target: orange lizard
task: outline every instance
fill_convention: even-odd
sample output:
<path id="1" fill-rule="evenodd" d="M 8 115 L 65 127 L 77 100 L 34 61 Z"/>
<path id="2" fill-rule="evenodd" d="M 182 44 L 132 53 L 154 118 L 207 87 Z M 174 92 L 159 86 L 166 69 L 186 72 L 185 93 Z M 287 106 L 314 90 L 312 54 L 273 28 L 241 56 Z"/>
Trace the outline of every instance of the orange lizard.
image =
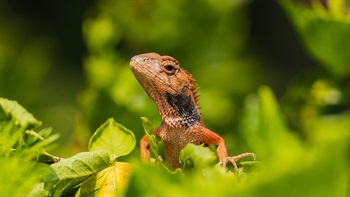
<path id="1" fill-rule="evenodd" d="M 162 122 L 160 126 L 155 129 L 154 134 L 159 137 L 164 144 L 165 152 L 165 163 L 169 168 L 174 169 L 180 167 L 179 158 L 180 151 L 189 143 L 197 144 L 214 144 L 216 147 L 216 151 L 219 158 L 219 164 L 226 166 L 227 163 L 232 163 L 236 171 L 238 171 L 236 161 L 247 156 L 255 157 L 255 153 L 245 153 L 235 156 L 228 156 L 227 149 L 223 138 L 219 135 L 210 130 L 204 126 L 199 108 L 197 103 L 196 86 L 195 81 L 190 74 L 186 71 L 180 68 L 179 62 L 175 59 L 169 56 L 162 56 L 156 53 L 147 53 L 133 56 L 130 63 L 131 69 L 135 76 L 149 96 L 155 103 L 162 118 Z M 140 140 L 140 152 L 142 161 L 148 161 L 150 158 L 150 145 L 146 135 Z"/>

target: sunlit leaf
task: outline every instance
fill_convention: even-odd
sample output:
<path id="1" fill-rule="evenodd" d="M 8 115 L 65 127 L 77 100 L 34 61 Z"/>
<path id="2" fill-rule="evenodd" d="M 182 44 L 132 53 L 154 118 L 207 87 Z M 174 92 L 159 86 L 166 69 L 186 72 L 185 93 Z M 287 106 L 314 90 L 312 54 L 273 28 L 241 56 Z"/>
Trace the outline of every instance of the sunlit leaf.
<path id="1" fill-rule="evenodd" d="M 97 196 L 101 197 L 108 196 L 118 196 L 123 194 L 128 184 L 129 178 L 131 174 L 131 170 L 132 166 L 130 163 L 121 162 L 117 162 L 113 165 L 91 176 L 83 182 L 76 196 Z"/>
<path id="2" fill-rule="evenodd" d="M 45 187 L 47 190 L 54 191 L 54 193 L 61 193 L 65 191 L 68 191 L 79 184 L 89 176 L 108 167 L 112 165 L 110 162 L 110 156 L 108 152 L 101 150 L 96 151 L 79 153 L 72 157 L 63 160 L 57 163 L 53 164 L 48 168 L 43 177 L 43 181 L 47 183 Z"/>
<path id="3" fill-rule="evenodd" d="M 89 151 L 99 150 L 103 150 L 107 151 L 116 158 L 120 156 L 126 155 L 130 153 L 134 148 L 136 144 L 136 140 L 134 134 L 129 130 L 119 123 L 115 122 L 113 118 L 110 118 L 97 129 L 91 138 L 89 144 Z"/>

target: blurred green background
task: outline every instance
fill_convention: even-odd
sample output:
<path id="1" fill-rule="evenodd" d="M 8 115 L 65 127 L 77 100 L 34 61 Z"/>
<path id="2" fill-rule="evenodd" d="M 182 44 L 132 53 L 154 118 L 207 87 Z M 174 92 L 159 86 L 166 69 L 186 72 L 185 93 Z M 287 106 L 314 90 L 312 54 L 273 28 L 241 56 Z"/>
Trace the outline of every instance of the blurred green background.
<path id="1" fill-rule="evenodd" d="M 151 51 L 175 57 L 183 67 L 193 75 L 199 85 L 200 105 L 206 126 L 224 137 L 231 155 L 249 151 L 255 152 L 259 161 L 264 163 L 260 170 L 259 181 L 236 188 L 227 183 L 227 179 L 221 179 L 210 188 L 206 181 L 212 181 L 211 176 L 203 182 L 202 176 L 180 181 L 152 169 L 137 169 L 127 194 L 134 195 L 163 194 L 172 191 L 176 194 L 193 194 L 222 191 L 225 195 L 234 193 L 238 195 L 277 194 L 288 191 L 290 195 L 349 196 L 349 152 L 350 114 L 350 0 L 288 0 L 272 1 L 216 0 L 168 1 L 162 0 L 142 1 L 82 0 L 68 1 L 54 0 L 50 1 L 0 0 L 0 96 L 17 101 L 44 123 L 43 127 L 52 127 L 60 136 L 52 153 L 61 157 L 69 157 L 79 152 L 86 151 L 89 138 L 99 125 L 111 117 L 134 132 L 138 140 L 144 135 L 140 117 L 145 115 L 157 126 L 161 119 L 154 104 L 142 89 L 130 71 L 129 61 L 132 56 Z M 130 157 L 138 158 L 138 150 L 134 149 Z M 168 187 L 158 187 L 162 184 Z"/>
<path id="2" fill-rule="evenodd" d="M 349 1 L 336 0 L 324 1 L 247 1 L 241 0 L 221 1 L 207 0 L 181 1 L 165 1 L 161 0 L 141 1 L 76 0 L 71 2 L 57 0 L 47 1 L 1 0 L 0 8 L 0 96 L 18 101 L 47 126 L 51 126 L 61 136 L 53 153 L 65 158 L 86 149 L 89 138 L 94 130 L 108 118 L 112 117 L 125 126 L 135 132 L 137 139 L 142 138 L 143 132 L 139 116 L 147 116 L 157 125 L 161 120 L 156 107 L 144 92 L 129 70 L 129 60 L 134 55 L 151 51 L 172 56 L 179 60 L 180 64 L 193 75 L 200 87 L 199 92 L 203 117 L 207 127 L 224 136 L 227 142 L 230 152 L 238 153 L 249 148 L 248 142 L 240 144 L 240 139 L 250 137 L 243 134 L 241 119 L 244 100 L 252 95 L 261 84 L 270 86 L 280 102 L 286 123 L 300 139 L 307 141 L 308 137 L 306 132 L 311 120 L 328 115 L 340 116 L 349 111 L 350 42 L 349 15 Z"/>
<path id="3" fill-rule="evenodd" d="M 349 85 L 349 48 L 343 60 L 336 57 L 332 57 L 334 64 L 330 61 L 314 58 L 303 44 L 309 42 L 309 46 L 319 52 L 321 57 L 325 55 L 334 56 L 339 54 L 330 45 L 343 33 L 349 33 L 349 23 L 345 23 L 342 31 L 337 31 L 343 27 L 331 20 L 315 21 L 322 24 L 311 24 L 309 32 L 298 34 L 302 30 L 294 28 L 304 13 L 291 7 L 283 9 L 283 4 L 273 1 L 142 1 L 76 1 L 72 2 L 54 1 L 48 2 L 39 0 L 32 2 L 16 0 L 2 0 L 0 8 L 0 63 L 1 83 L 0 96 L 18 101 L 48 126 L 52 126 L 56 132 L 61 134 L 57 154 L 67 156 L 79 151 L 86 146 L 88 136 L 105 120 L 111 116 L 135 132 L 138 138 L 143 134 L 138 116 L 146 116 L 156 123 L 160 121 L 155 105 L 147 97 L 130 72 L 128 62 L 133 55 L 152 51 L 173 56 L 178 59 L 183 67 L 193 74 L 200 86 L 199 91 L 203 117 L 207 126 L 218 133 L 230 135 L 229 142 L 237 134 L 236 127 L 244 97 L 262 84 L 269 85 L 281 100 L 288 93 L 286 106 L 292 127 L 302 130 L 298 116 L 299 110 L 294 107 L 309 100 L 306 94 L 318 79 L 320 88 L 333 90 L 339 98 L 328 103 L 321 103 L 319 107 L 326 107 L 344 109 L 346 93 L 342 92 L 342 85 Z M 298 12 L 293 23 L 288 16 L 288 12 Z M 308 1 L 297 1 L 312 9 Z M 349 39 L 338 41 L 343 42 L 349 46 Z M 318 47 L 320 40 L 327 46 Z"/>

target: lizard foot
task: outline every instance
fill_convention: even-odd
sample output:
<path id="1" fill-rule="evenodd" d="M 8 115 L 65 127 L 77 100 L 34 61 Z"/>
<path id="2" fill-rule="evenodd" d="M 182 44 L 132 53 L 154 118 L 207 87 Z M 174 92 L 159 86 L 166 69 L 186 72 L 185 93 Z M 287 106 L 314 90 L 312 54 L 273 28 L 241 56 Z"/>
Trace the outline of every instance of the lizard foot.
<path id="1" fill-rule="evenodd" d="M 238 168 L 236 162 L 237 161 L 245 157 L 253 157 L 254 160 L 256 160 L 256 157 L 254 153 L 249 153 L 250 152 L 246 153 L 243 153 L 239 155 L 233 156 L 223 157 L 225 158 L 220 159 L 219 165 L 221 165 L 225 167 L 228 162 L 232 163 L 236 172 L 238 172 Z"/>

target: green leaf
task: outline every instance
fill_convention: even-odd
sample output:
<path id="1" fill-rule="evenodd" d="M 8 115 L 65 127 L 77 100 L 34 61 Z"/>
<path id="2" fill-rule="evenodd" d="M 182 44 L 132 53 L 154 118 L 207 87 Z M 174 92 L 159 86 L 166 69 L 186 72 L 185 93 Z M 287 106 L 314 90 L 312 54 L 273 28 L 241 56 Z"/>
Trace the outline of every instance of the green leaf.
<path id="1" fill-rule="evenodd" d="M 40 126 L 42 123 L 36 119 L 35 120 L 34 116 L 30 113 L 16 101 L 9 100 L 5 98 L 0 97 L 0 123 L 3 119 L 7 119 L 9 117 L 13 119 L 15 123 L 16 124 L 26 128 L 29 126 L 36 127 Z"/>
<path id="2" fill-rule="evenodd" d="M 157 162 L 162 162 L 159 157 L 159 154 L 158 149 L 156 136 L 153 134 L 154 130 L 154 128 L 151 122 L 148 118 L 145 117 L 141 117 L 143 127 L 146 135 L 150 144 L 150 149 L 151 151 L 154 155 Z"/>
<path id="3" fill-rule="evenodd" d="M 258 90 L 257 96 L 248 96 L 246 100 L 245 108 L 243 116 L 243 124 L 240 130 L 247 140 L 249 145 L 260 160 L 265 160 L 269 158 L 281 158 L 279 159 L 285 158 L 287 163 L 291 159 L 291 155 L 298 154 L 302 151 L 300 143 L 287 126 L 276 98 L 272 90 L 266 86 L 261 86 Z M 288 151 L 288 155 L 284 154 Z"/>
<path id="4" fill-rule="evenodd" d="M 130 163 L 120 162 L 116 162 L 114 165 L 94 174 L 85 180 L 82 184 L 76 195 L 77 196 L 119 196 L 124 194 L 126 188 L 131 174 L 131 170 L 132 166 Z"/>
<path id="5" fill-rule="evenodd" d="M 63 160 L 57 163 L 51 165 L 46 171 L 43 177 L 43 181 L 46 182 L 45 189 L 50 191 L 56 194 L 60 194 L 64 192 L 69 192 L 70 190 L 78 185 L 89 176 L 95 173 L 111 166 L 110 160 L 110 156 L 108 152 L 101 150 L 96 151 L 79 153 L 72 157 Z"/>
<path id="6" fill-rule="evenodd" d="M 146 117 L 141 117 L 143 128 L 144 126 L 144 130 L 146 134 L 146 135 L 150 135 L 153 134 L 154 130 L 154 127 L 151 121 Z"/>
<path id="7" fill-rule="evenodd" d="M 120 124 L 116 122 L 113 118 L 109 118 L 106 122 L 101 125 L 95 132 L 91 138 L 89 142 L 89 150 L 92 151 L 99 150 L 103 150 L 107 151 L 116 158 L 125 155 L 129 154 L 134 148 L 136 144 L 136 140 L 134 134 L 129 130 Z"/>
<path id="8" fill-rule="evenodd" d="M 262 163 L 258 161 L 242 161 L 244 162 L 239 162 L 239 164 L 243 167 L 239 168 L 239 172 L 250 173 L 254 174 L 256 170 L 256 168 Z"/>
<path id="9" fill-rule="evenodd" d="M 190 171 L 199 170 L 213 166 L 217 161 L 217 157 L 215 153 L 209 149 L 209 148 L 197 145 L 192 144 L 188 144 L 183 150 L 181 150 L 179 159 L 181 164 L 184 171 Z"/>

